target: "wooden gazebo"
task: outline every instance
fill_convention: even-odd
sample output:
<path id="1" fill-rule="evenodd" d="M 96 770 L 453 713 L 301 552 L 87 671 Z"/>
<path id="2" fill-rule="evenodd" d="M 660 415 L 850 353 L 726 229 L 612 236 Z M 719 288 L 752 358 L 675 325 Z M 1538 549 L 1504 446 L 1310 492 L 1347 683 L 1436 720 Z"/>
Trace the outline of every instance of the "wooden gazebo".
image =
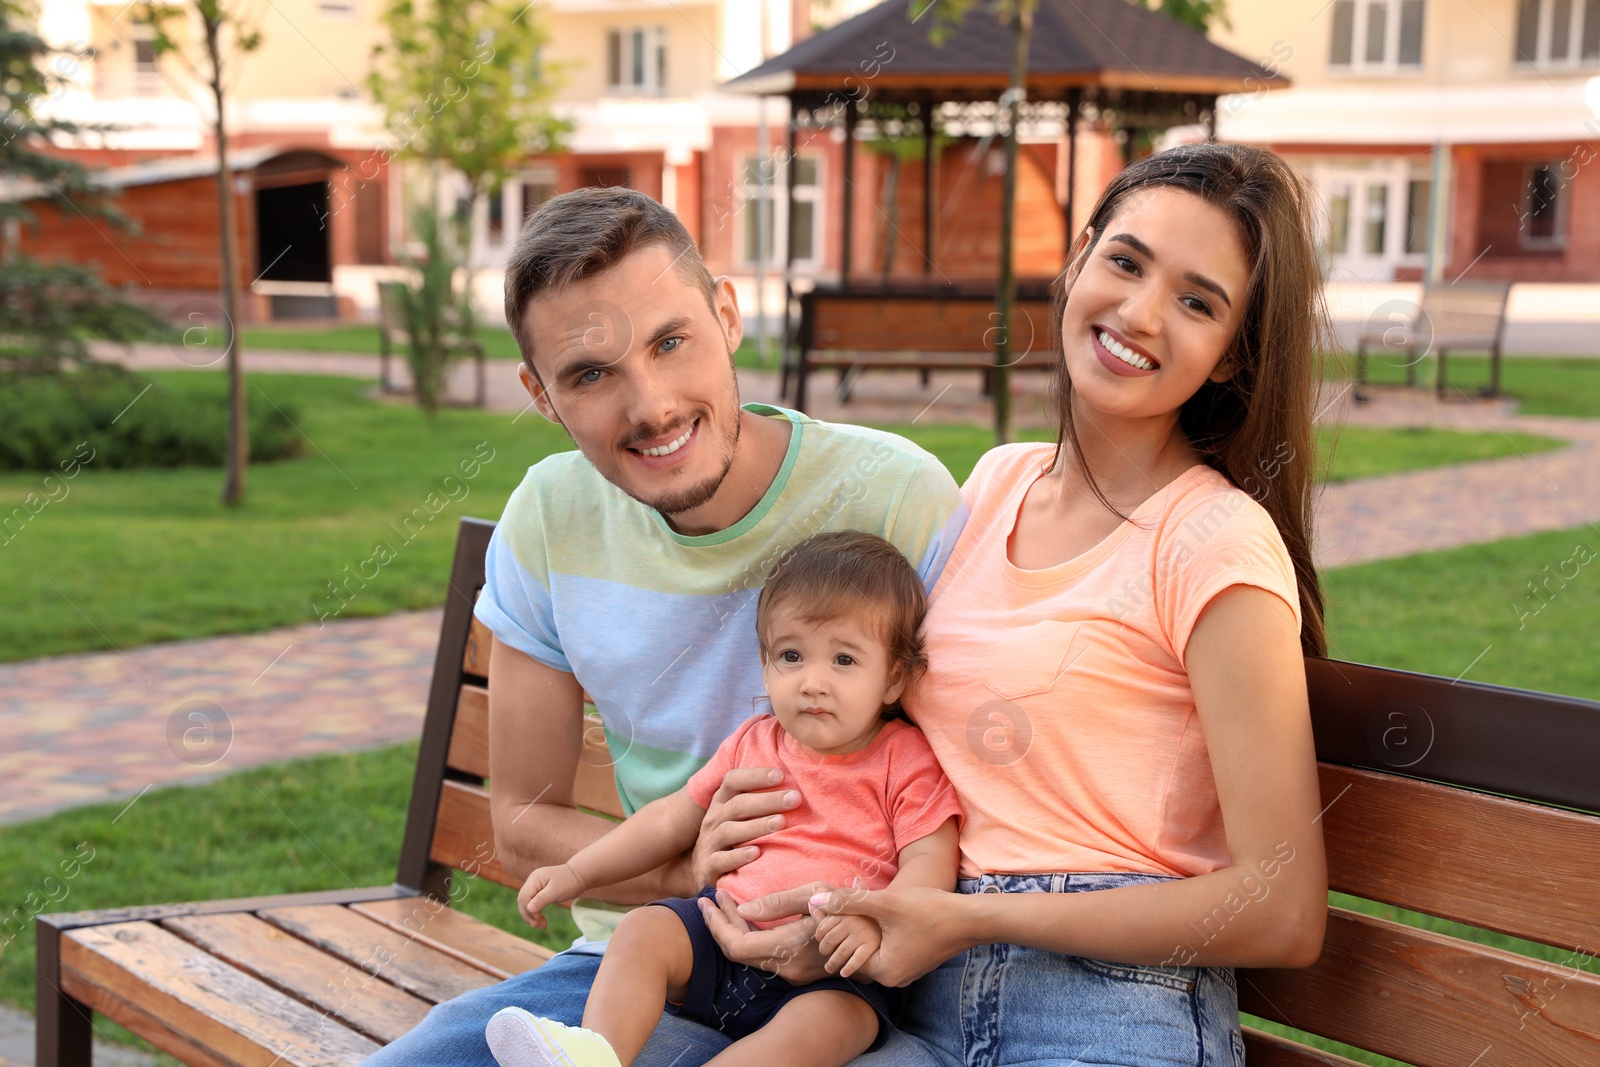
<path id="1" fill-rule="evenodd" d="M 930 33 L 937 11 L 913 19 L 908 0 L 886 1 L 815 35 L 723 85 L 730 92 L 788 97 L 787 160 L 795 157 L 797 132 L 843 125 L 844 189 L 839 290 L 852 288 L 854 156 L 859 125 L 884 124 L 922 135 L 924 160 L 932 159 L 935 134 L 939 129 L 994 130 L 1001 121 L 1001 98 L 1009 86 L 1013 32 L 988 11 L 974 10 L 938 44 Z M 1020 126 L 1057 129 L 1067 142 L 1066 179 L 1059 206 L 1070 231 L 1077 166 L 1077 129 L 1085 116 L 1128 132 L 1127 152 L 1137 131 L 1203 123 L 1213 135 L 1218 96 L 1287 87 L 1288 80 L 1208 40 L 1203 34 L 1130 0 L 1038 0 L 1030 41 L 1026 90 Z M 936 299 L 935 268 L 936 167 L 924 165 L 922 199 L 923 270 L 930 298 Z M 795 167 L 785 167 L 789 228 L 786 263 L 785 344 L 789 343 L 793 280 Z"/>

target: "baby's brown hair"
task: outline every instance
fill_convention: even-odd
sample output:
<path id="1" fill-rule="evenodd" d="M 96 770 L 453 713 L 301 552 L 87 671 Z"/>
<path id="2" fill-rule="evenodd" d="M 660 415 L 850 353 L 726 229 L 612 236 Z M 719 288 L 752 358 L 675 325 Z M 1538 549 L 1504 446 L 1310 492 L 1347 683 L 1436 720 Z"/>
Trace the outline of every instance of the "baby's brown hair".
<path id="1" fill-rule="evenodd" d="M 927 669 L 927 660 L 920 632 L 927 609 L 927 596 L 920 576 L 902 553 L 882 537 L 856 530 L 821 532 L 806 539 L 787 552 L 768 577 L 758 598 L 756 625 L 761 656 L 765 663 L 770 655 L 767 637 L 773 617 L 779 610 L 794 611 L 802 621 L 813 624 L 843 617 L 867 618 L 889 651 L 891 661 L 900 665 L 908 685 Z"/>

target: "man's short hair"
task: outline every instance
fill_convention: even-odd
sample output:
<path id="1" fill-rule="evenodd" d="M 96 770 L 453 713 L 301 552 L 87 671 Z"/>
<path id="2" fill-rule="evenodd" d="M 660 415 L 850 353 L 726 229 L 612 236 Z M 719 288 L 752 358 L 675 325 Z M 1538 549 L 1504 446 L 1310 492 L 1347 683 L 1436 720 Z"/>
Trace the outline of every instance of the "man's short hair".
<path id="1" fill-rule="evenodd" d="M 652 197 L 625 187 L 583 188 L 556 196 L 540 207 L 523 226 L 507 263 L 505 278 L 505 315 L 524 361 L 537 377 L 532 358 L 532 340 L 525 322 L 526 305 L 535 297 L 605 273 L 634 252 L 652 245 L 662 245 L 673 257 L 673 267 L 687 283 L 700 287 L 709 307 L 714 307 L 715 284 L 691 236 L 676 215 Z"/>

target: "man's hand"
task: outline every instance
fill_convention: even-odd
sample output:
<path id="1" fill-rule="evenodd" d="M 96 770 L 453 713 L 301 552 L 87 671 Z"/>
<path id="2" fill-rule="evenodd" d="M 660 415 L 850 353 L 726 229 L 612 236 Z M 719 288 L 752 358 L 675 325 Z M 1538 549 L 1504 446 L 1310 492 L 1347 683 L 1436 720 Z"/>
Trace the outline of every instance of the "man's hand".
<path id="1" fill-rule="evenodd" d="M 815 936 L 821 955 L 826 956 L 825 970 L 848 979 L 876 954 L 882 943 L 882 932 L 875 920 L 863 915 L 828 915 L 817 923 Z"/>
<path id="2" fill-rule="evenodd" d="M 773 789 L 782 781 L 782 773 L 776 769 L 740 768 L 728 772 L 714 796 L 701 824 L 692 859 L 691 872 L 695 884 L 688 896 L 707 886 L 714 886 L 723 875 L 748 862 L 759 854 L 759 846 L 745 843 L 779 829 L 783 824 L 783 812 L 798 805 L 801 799 L 797 791 Z M 796 913 L 805 912 L 803 905 Z"/>
<path id="3" fill-rule="evenodd" d="M 546 921 L 542 914 L 543 909 L 552 904 L 573 899 L 583 893 L 587 887 L 583 880 L 566 864 L 538 868 L 531 873 L 518 894 L 518 910 L 531 925 L 539 929 L 546 928 Z"/>
<path id="4" fill-rule="evenodd" d="M 730 960 L 775 973 L 793 985 L 804 985 L 827 976 L 825 962 L 817 947 L 814 937 L 816 921 L 809 916 L 768 930 L 756 930 L 739 914 L 731 897 L 719 890 L 716 905 L 702 897 L 699 906 L 708 928 L 724 953 Z M 825 892 L 827 887 L 819 882 L 816 887 Z M 803 902 L 801 908 L 791 914 L 804 912 L 805 906 Z"/>

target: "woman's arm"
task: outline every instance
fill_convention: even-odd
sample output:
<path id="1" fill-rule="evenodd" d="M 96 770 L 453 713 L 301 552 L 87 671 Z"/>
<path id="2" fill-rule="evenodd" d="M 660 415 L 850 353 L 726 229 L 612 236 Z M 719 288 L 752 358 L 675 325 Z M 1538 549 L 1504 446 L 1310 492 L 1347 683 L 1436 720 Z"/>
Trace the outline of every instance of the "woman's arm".
<path id="1" fill-rule="evenodd" d="M 1320 801 L 1302 655 L 1293 616 L 1277 596 L 1252 587 L 1234 585 L 1213 599 L 1203 613 L 1186 648 L 1187 667 L 1211 762 L 1232 862 L 1216 872 L 1178 880 L 1083 893 L 955 895 L 895 888 L 874 893 L 836 892 L 812 914 L 864 914 L 878 919 L 885 938 L 869 973 L 884 984 L 904 984 L 968 947 L 989 943 L 1014 943 L 1060 953 L 1129 963 L 1171 966 L 1307 966 L 1319 956 L 1326 915 L 1326 869 L 1319 823 Z"/>
<path id="2" fill-rule="evenodd" d="M 936 889 L 951 893 L 955 886 L 959 867 L 959 847 L 957 821 L 953 815 L 932 833 L 910 843 L 897 854 L 898 870 L 889 887 Z M 861 915 L 829 915 L 818 920 L 815 936 L 820 953 L 827 958 L 826 970 L 848 978 L 859 971 L 868 976 L 869 962 L 881 946 L 882 932 L 876 921 Z"/>

